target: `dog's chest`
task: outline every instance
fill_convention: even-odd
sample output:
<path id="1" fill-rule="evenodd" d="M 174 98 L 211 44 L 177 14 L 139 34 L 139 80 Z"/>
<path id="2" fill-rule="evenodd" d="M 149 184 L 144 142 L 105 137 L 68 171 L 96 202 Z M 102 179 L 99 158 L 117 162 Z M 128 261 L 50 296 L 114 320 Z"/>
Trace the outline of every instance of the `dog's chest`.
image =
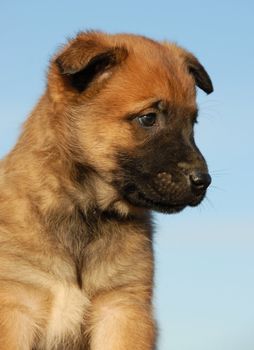
<path id="1" fill-rule="evenodd" d="M 75 350 L 84 349 L 86 348 L 82 345 L 84 341 L 82 334 L 82 328 L 84 324 L 84 315 L 89 306 L 89 301 L 81 290 L 77 287 L 61 283 L 54 286 L 51 291 L 52 293 L 52 308 L 51 308 L 45 333 L 43 340 L 39 343 L 38 349 L 48 350 L 51 349 L 70 349 Z"/>

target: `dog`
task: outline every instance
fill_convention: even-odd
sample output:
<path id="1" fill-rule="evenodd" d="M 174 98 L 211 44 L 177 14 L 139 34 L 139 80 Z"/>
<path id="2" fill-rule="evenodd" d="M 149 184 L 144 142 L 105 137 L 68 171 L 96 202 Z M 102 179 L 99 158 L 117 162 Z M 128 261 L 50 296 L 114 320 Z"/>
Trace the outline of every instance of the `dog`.
<path id="1" fill-rule="evenodd" d="M 201 202 L 211 181 L 206 162 L 194 141 L 193 127 L 197 119 L 196 86 L 209 93 L 213 91 L 211 79 L 196 57 L 176 44 L 155 41 L 142 36 L 125 34 L 112 35 L 92 31 L 80 33 L 66 44 L 51 60 L 45 92 L 25 123 L 16 147 L 1 162 L 0 173 L 0 350 L 58 350 L 62 349 L 85 350 L 150 350 L 156 347 L 156 324 L 154 320 L 152 302 L 154 265 L 152 241 L 153 232 L 150 212 L 176 213 L 188 206 L 196 206 Z"/>

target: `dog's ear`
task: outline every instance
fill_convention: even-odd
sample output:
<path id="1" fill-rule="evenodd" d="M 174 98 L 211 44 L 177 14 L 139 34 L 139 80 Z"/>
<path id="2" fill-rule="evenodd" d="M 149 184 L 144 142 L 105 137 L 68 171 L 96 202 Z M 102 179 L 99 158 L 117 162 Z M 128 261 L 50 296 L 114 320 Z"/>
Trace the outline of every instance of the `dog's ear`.
<path id="1" fill-rule="evenodd" d="M 189 71 L 193 76 L 198 87 L 208 94 L 212 93 L 213 91 L 213 85 L 209 75 L 208 74 L 203 66 L 198 60 L 195 56 L 189 53 L 186 53 L 185 59 Z"/>
<path id="2" fill-rule="evenodd" d="M 163 45 L 167 47 L 170 51 L 178 54 L 183 60 L 186 65 L 189 72 L 194 78 L 197 86 L 208 94 L 212 93 L 213 91 L 213 85 L 211 80 L 208 74 L 203 66 L 193 54 L 175 44 L 171 44 L 167 42 L 163 42 Z"/>
<path id="3" fill-rule="evenodd" d="M 124 47 L 111 46 L 102 34 L 93 32 L 89 33 L 81 33 L 65 48 L 63 50 L 54 61 L 58 68 L 59 72 L 63 77 L 73 88 L 79 92 L 84 91 L 93 80 L 100 77 L 101 80 L 107 76 L 108 71 L 121 62 L 126 58 L 128 53 L 126 48 Z"/>

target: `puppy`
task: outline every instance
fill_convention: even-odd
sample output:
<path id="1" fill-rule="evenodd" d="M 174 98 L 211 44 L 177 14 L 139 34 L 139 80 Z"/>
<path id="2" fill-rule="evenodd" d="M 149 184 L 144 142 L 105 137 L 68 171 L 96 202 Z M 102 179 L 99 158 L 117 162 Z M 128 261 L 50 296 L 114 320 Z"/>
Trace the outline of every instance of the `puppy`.
<path id="1" fill-rule="evenodd" d="M 156 332 L 152 309 L 153 273 L 152 226 L 150 216 L 151 210 L 167 213 L 177 213 L 187 206 L 196 206 L 201 202 L 211 181 L 205 161 L 194 141 L 193 126 L 197 118 L 196 85 L 207 93 L 213 92 L 211 80 L 203 67 L 193 55 L 174 44 L 162 43 L 137 35 L 109 35 L 98 32 L 84 32 L 69 42 L 51 61 L 46 90 L 25 124 L 21 135 L 15 147 L 0 165 L 0 350 L 58 350 L 62 349 L 119 350 L 149 350 L 155 347 Z"/>

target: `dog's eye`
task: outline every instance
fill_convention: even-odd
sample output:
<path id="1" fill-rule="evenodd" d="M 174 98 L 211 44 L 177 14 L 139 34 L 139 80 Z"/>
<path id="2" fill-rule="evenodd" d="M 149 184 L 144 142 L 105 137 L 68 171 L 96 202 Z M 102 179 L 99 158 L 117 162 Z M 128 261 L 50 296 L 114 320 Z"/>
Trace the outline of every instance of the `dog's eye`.
<path id="1" fill-rule="evenodd" d="M 138 118 L 139 122 L 140 123 L 142 127 L 152 127 L 155 123 L 157 117 L 156 113 L 148 113 L 148 114 L 141 116 Z"/>

